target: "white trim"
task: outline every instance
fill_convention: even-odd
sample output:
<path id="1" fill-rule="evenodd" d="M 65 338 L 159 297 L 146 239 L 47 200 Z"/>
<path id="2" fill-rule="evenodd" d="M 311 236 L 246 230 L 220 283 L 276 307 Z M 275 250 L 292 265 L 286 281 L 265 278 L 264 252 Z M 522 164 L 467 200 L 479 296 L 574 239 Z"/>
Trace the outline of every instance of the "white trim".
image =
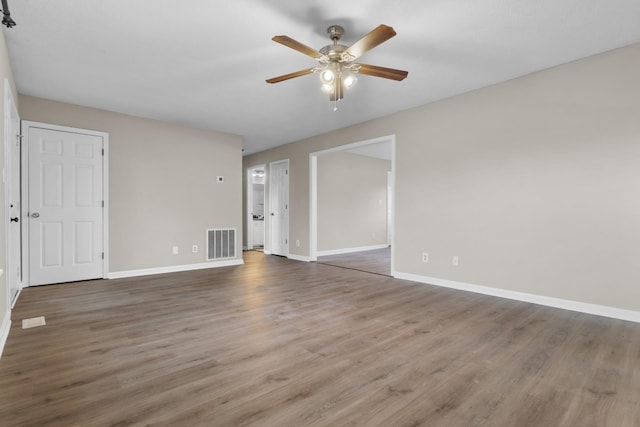
<path id="1" fill-rule="evenodd" d="M 310 173 L 309 208 L 309 212 L 310 216 L 309 221 L 309 256 L 312 261 L 317 261 L 317 237 L 318 233 L 317 216 L 317 154 L 310 153 L 310 164 L 309 169 Z"/>
<path id="2" fill-rule="evenodd" d="M 29 230 L 27 216 L 28 212 L 28 175 L 29 177 L 28 164 L 27 130 L 27 122 L 21 119 L 21 134 L 23 135 L 21 145 L 21 213 L 22 217 L 21 226 L 21 246 L 22 252 L 21 256 L 22 266 L 22 284 L 23 288 L 29 286 L 29 272 L 30 268 L 29 257 Z"/>
<path id="3" fill-rule="evenodd" d="M 173 266 L 152 268 L 115 272 L 108 273 L 108 279 L 114 279 L 134 277 L 150 275 L 162 274 L 197 270 L 222 267 L 231 266 L 235 266 L 244 264 L 243 259 L 230 259 L 232 260 L 216 261 L 202 263 Z"/>
<path id="4" fill-rule="evenodd" d="M 535 304 L 562 309 L 640 323 L 640 312 L 570 300 L 496 288 L 459 282 L 436 278 L 406 273 L 397 272 L 394 277 L 400 279 L 437 286 L 455 289 Z"/>
<path id="5" fill-rule="evenodd" d="M 1 358 L 6 342 L 8 338 L 11 327 L 11 311 L 6 311 L 4 318 L 0 327 L 0 358 Z"/>
<path id="6" fill-rule="evenodd" d="M 246 241 L 247 245 L 243 245 L 243 250 L 248 250 L 244 248 L 247 248 L 252 245 L 253 240 L 252 219 L 252 204 L 253 190 L 252 167 L 246 168 L 246 191 L 245 189 L 246 196 L 245 207 L 246 205 L 245 220 L 243 223 L 245 228 L 245 232 L 243 233 L 243 237 Z"/>
<path id="7" fill-rule="evenodd" d="M 4 77 L 3 86 L 3 95 L 4 115 L 3 119 L 4 127 L 4 149 L 3 180 L 5 200 L 5 222 L 4 226 L 5 234 L 5 267 L 8 273 L 5 281 L 7 305 L 6 309 L 8 313 L 17 301 L 23 286 L 22 273 L 21 271 L 17 286 L 18 290 L 14 299 L 12 293 L 12 280 L 16 280 L 13 274 L 16 273 L 10 266 L 15 265 L 16 260 L 21 261 L 21 253 L 15 254 L 12 253 L 13 248 L 9 247 L 11 243 L 10 234 L 11 236 L 9 218 L 11 217 L 10 204 L 8 199 L 11 193 L 10 188 L 12 171 L 15 165 L 12 163 L 11 147 L 15 138 L 10 134 L 12 128 L 11 121 L 12 110 L 15 110 L 19 123 L 19 127 L 21 126 L 19 112 L 11 89 L 9 80 Z M 20 203 L 20 207 L 19 216 L 20 220 L 24 220 L 22 213 L 23 212 L 22 203 Z M 23 225 L 17 225 L 21 232 Z M 22 247 L 23 243 L 20 239 L 20 247 Z M 0 355 L 2 350 L 0 347 Z"/>
<path id="8" fill-rule="evenodd" d="M 286 257 L 289 259 L 305 262 L 311 262 L 311 258 L 307 256 L 292 254 L 291 253 Z"/>
<path id="9" fill-rule="evenodd" d="M 110 208 L 109 193 L 109 134 L 105 132 L 99 132 L 98 134 L 102 136 L 103 140 L 103 148 L 104 152 L 103 159 L 103 196 L 104 206 L 102 211 L 103 213 L 103 251 L 104 255 L 103 262 L 103 278 L 108 278 L 109 270 L 109 222 L 109 212 Z"/>
<path id="10" fill-rule="evenodd" d="M 22 290 L 22 288 L 20 288 L 16 294 L 16 295 L 12 302 L 11 303 L 11 309 L 12 311 L 19 298 L 21 294 Z"/>
<path id="11" fill-rule="evenodd" d="M 381 244 L 375 245 L 368 246 L 347 248 L 331 250 L 317 251 L 317 256 L 321 256 L 336 255 L 352 253 L 373 250 L 384 249 L 390 246 L 387 244 Z"/>
<path id="12" fill-rule="evenodd" d="M 21 179 L 22 185 L 22 208 L 23 212 L 29 212 L 28 199 L 29 201 L 28 186 L 28 135 L 30 127 L 41 128 L 58 131 L 88 135 L 97 136 L 102 138 L 102 148 L 104 149 L 103 162 L 103 199 L 104 203 L 103 214 L 103 225 L 102 252 L 104 253 L 102 273 L 102 278 L 109 278 L 109 168 L 109 134 L 105 132 L 58 125 L 34 121 L 22 120 L 22 133 L 24 136 L 22 147 L 22 175 Z M 23 287 L 30 286 L 29 265 L 29 234 L 28 221 L 22 221 L 22 246 L 23 250 L 22 257 L 23 268 L 22 281 Z"/>

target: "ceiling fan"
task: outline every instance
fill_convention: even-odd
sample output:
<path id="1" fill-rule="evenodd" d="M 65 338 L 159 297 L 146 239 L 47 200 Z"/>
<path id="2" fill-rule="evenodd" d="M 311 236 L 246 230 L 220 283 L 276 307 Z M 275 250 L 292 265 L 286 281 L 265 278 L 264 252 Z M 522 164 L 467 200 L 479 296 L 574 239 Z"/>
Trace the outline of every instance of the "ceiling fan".
<path id="1" fill-rule="evenodd" d="M 310 74 L 319 73 L 324 90 L 328 92 L 330 101 L 338 101 L 344 98 L 344 91 L 352 86 L 356 80 L 355 74 L 367 75 L 400 81 L 407 77 L 408 72 L 401 70 L 353 62 L 365 53 L 393 37 L 397 34 L 391 26 L 380 25 L 349 47 L 338 43 L 344 32 L 343 28 L 337 24 L 328 27 L 327 32 L 333 43 L 323 47 L 318 51 L 295 40 L 285 35 L 275 36 L 271 40 L 298 51 L 318 61 L 318 66 L 283 75 L 266 80 L 267 83 L 275 83 Z"/>

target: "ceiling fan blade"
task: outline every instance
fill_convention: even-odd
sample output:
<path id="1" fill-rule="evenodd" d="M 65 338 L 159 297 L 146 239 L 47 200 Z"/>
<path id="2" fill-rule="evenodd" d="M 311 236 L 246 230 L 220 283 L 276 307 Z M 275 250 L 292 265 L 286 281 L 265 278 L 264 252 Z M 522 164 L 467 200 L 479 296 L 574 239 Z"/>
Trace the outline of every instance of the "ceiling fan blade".
<path id="1" fill-rule="evenodd" d="M 267 83 L 276 83 L 290 79 L 306 75 L 311 74 L 315 71 L 312 67 L 311 69 L 306 69 L 283 75 L 269 79 L 266 80 Z"/>
<path id="2" fill-rule="evenodd" d="M 323 56 L 320 52 L 289 37 L 284 35 L 274 36 L 272 40 L 283 45 L 298 51 L 302 53 L 315 59 L 319 59 Z"/>
<path id="3" fill-rule="evenodd" d="M 370 75 L 371 76 L 385 78 L 399 81 L 403 80 L 407 77 L 408 73 L 407 71 L 365 64 L 357 64 L 361 66 L 357 71 L 358 74 Z"/>
<path id="4" fill-rule="evenodd" d="M 356 59 L 375 47 L 395 36 L 396 32 L 392 27 L 384 25 L 380 25 L 356 42 L 343 53 L 343 57 L 345 61 L 350 62 Z"/>

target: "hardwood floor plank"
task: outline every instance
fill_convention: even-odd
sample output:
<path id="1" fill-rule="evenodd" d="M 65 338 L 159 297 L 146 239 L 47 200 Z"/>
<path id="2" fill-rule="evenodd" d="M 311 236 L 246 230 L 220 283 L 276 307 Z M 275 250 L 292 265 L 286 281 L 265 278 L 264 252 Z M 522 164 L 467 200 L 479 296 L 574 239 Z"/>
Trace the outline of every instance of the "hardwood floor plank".
<path id="1" fill-rule="evenodd" d="M 389 276 L 391 275 L 391 250 L 388 246 L 387 248 L 370 250 L 343 254 L 322 256 L 318 257 L 317 262 L 326 265 L 356 270 Z"/>
<path id="2" fill-rule="evenodd" d="M 25 289 L 13 312 L 13 326 L 0 363 L 0 421 L 6 426 L 127 426 L 132 425 L 231 426 L 640 426 L 640 325 L 622 321 L 424 285 L 363 272 L 248 252 L 243 266 L 125 279 L 74 283 Z M 22 330 L 20 319 L 45 315 L 46 326 Z"/>

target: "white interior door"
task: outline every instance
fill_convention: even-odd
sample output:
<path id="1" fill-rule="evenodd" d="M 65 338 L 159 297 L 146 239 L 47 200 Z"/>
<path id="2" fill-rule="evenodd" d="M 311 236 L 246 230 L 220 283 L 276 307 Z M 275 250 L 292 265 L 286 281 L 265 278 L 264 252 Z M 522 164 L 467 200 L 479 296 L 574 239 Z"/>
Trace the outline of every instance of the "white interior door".
<path id="1" fill-rule="evenodd" d="M 7 269 L 6 273 L 9 290 L 9 302 L 13 305 L 22 287 L 21 248 L 21 196 L 20 192 L 21 178 L 20 166 L 21 162 L 21 150 L 20 119 L 8 82 L 5 82 L 5 139 L 7 160 L 6 165 L 6 190 L 8 207 L 7 216 Z"/>
<path id="2" fill-rule="evenodd" d="M 270 185 L 270 202 L 269 206 L 270 214 L 270 231 L 271 253 L 277 255 L 288 256 L 289 252 L 288 248 L 289 230 L 289 177 L 288 173 L 289 165 L 289 159 L 277 162 L 271 163 L 269 179 Z"/>
<path id="3" fill-rule="evenodd" d="M 104 138 L 98 135 L 34 126 L 27 126 L 28 157 L 29 285 L 38 285 L 99 278 L 103 277 L 104 250 L 103 222 L 104 218 L 103 175 Z"/>

